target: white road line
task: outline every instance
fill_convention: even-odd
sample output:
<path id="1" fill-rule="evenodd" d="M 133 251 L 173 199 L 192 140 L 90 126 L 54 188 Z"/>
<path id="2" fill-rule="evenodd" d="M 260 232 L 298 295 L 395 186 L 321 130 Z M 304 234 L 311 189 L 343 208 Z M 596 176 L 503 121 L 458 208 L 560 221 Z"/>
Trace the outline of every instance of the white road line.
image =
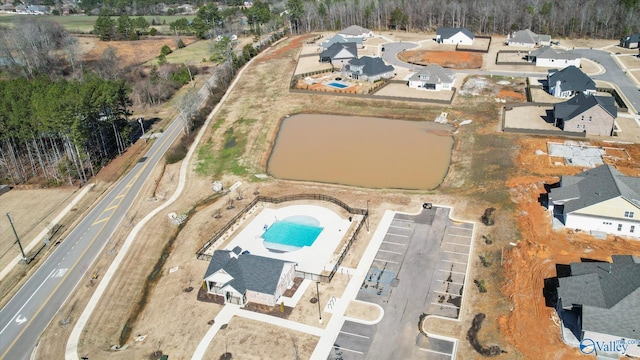
<path id="1" fill-rule="evenodd" d="M 469 255 L 469 253 L 465 253 L 455 252 L 453 251 L 443 250 L 443 252 L 455 254 L 467 256 Z"/>
<path id="2" fill-rule="evenodd" d="M 58 269 L 55 269 L 51 271 L 51 272 L 40 285 L 31 295 L 24 303 L 22 306 L 0 332 L 1 335 L 11 323 L 13 323 L 16 317 L 19 316 L 24 308 L 46 282 L 57 270 Z"/>
<path id="3" fill-rule="evenodd" d="M 438 269 L 439 271 L 447 273 L 460 274 L 462 274 L 463 275 L 467 273 L 463 272 L 459 272 L 448 270 Z"/>
<path id="4" fill-rule="evenodd" d="M 441 352 L 433 350 L 420 347 L 418 347 L 418 349 L 423 351 L 428 352 L 439 354 L 451 357 L 452 355 L 453 354 Z"/>
<path id="5" fill-rule="evenodd" d="M 406 246 L 406 244 L 392 242 L 386 241 L 382 241 L 382 243 L 390 244 L 395 245 L 402 246 Z"/>
<path id="6" fill-rule="evenodd" d="M 436 293 L 455 296 L 458 297 L 460 297 L 460 295 L 451 293 L 452 292 L 444 292 L 436 290 L 435 290 L 432 292 Z"/>
<path id="7" fill-rule="evenodd" d="M 374 261 L 387 262 L 387 263 L 400 264 L 397 262 L 386 260 L 375 258 Z"/>
<path id="8" fill-rule="evenodd" d="M 359 351 L 348 349 L 349 348 L 339 347 L 335 347 L 334 345 L 334 349 L 341 351 L 344 350 L 351 352 L 357 353 L 362 355 L 364 353 Z"/>
<path id="9" fill-rule="evenodd" d="M 465 265 L 466 267 L 467 263 L 465 262 L 458 262 L 450 260 L 441 259 L 442 261 L 452 263 Z"/>
<path id="10" fill-rule="evenodd" d="M 385 234 L 389 236 L 394 236 L 407 238 L 410 236 L 406 235 L 396 234 L 390 233 Z"/>
<path id="11" fill-rule="evenodd" d="M 377 251 L 382 252 L 396 254 L 401 255 L 403 254 L 399 252 L 389 251 L 380 249 Z"/>
<path id="12" fill-rule="evenodd" d="M 431 302 L 432 305 L 447 307 L 452 308 L 459 309 L 459 307 L 451 305 L 449 305 L 438 303 Z"/>
<path id="13" fill-rule="evenodd" d="M 362 338 L 369 339 L 370 337 L 358 334 L 342 331 L 339 331 L 340 333 L 348 335 Z"/>
<path id="14" fill-rule="evenodd" d="M 459 283 L 451 281 L 439 280 L 435 280 L 443 283 L 453 284 L 460 285 L 464 285 L 463 283 Z"/>
<path id="15" fill-rule="evenodd" d="M 407 229 L 411 229 L 410 227 L 406 226 L 401 226 L 391 225 L 388 227 L 392 228 Z"/>

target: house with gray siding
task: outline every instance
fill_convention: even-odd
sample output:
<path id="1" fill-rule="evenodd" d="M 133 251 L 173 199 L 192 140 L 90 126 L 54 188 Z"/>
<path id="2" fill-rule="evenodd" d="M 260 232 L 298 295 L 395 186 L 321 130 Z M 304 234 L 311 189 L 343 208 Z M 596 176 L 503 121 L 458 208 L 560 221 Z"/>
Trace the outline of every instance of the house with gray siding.
<path id="1" fill-rule="evenodd" d="M 241 305 L 251 302 L 271 306 L 275 306 L 281 295 L 292 286 L 295 275 L 295 263 L 267 257 L 253 255 L 243 251 L 238 246 L 231 250 L 216 250 L 206 271 L 203 281 L 208 293 L 222 296 L 226 303 Z"/>
<path id="2" fill-rule="evenodd" d="M 365 40 L 374 36 L 374 33 L 370 30 L 357 25 L 352 25 L 340 31 L 339 34 L 345 37 L 350 38 L 360 38 L 364 40 Z"/>
<path id="3" fill-rule="evenodd" d="M 528 29 L 517 31 L 507 38 L 506 44 L 510 46 L 515 46 L 530 47 L 532 48 L 538 46 L 547 46 L 551 45 L 551 37 L 548 35 L 540 35 L 535 33 Z"/>
<path id="4" fill-rule="evenodd" d="M 335 36 L 320 45 L 323 51 L 324 50 L 325 50 L 335 43 L 344 43 L 351 42 L 355 43 L 357 48 L 361 49 L 364 47 L 362 38 L 354 37 L 352 37 L 348 38 L 342 35 L 338 34 L 335 35 Z"/>
<path id="5" fill-rule="evenodd" d="M 548 70 L 547 81 L 548 92 L 555 97 L 562 98 L 569 98 L 579 93 L 582 93 L 586 95 L 594 95 L 596 92 L 596 86 L 594 81 L 587 75 L 579 69 L 572 65 L 561 70 L 555 69 Z"/>
<path id="6" fill-rule="evenodd" d="M 617 116 L 617 109 L 613 97 L 607 96 L 585 95 L 580 92 L 570 99 L 564 102 L 560 103 L 554 105 L 554 125 L 567 132 L 584 132 L 589 135 L 611 136 L 613 132 L 615 120 Z"/>
<path id="7" fill-rule="evenodd" d="M 558 267 L 557 287 L 554 295 L 555 307 L 562 324 L 562 335 L 565 342 L 572 343 L 579 342 L 582 353 L 605 357 L 640 356 L 640 258 L 630 255 L 612 255 L 612 262 L 590 261 L 572 263 L 564 267 Z"/>
<path id="8" fill-rule="evenodd" d="M 327 62 L 331 63 L 334 67 L 341 68 L 348 63 L 351 59 L 357 59 L 358 55 L 356 44 L 352 42 L 347 42 L 345 43 L 335 43 L 325 50 L 320 53 L 320 62 Z"/>

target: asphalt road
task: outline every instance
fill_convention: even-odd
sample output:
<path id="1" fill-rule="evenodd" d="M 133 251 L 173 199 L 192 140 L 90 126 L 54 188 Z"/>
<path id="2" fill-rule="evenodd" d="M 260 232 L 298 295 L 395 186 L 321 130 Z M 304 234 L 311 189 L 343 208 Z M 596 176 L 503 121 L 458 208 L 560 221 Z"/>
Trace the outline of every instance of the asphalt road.
<path id="1" fill-rule="evenodd" d="M 41 334 L 52 320 L 66 300 L 78 284 L 90 281 L 92 274 L 86 273 L 117 228 L 121 225 L 123 218 L 137 196 L 148 176 L 167 150 L 183 130 L 183 120 L 179 115 L 152 146 L 142 159 L 113 188 L 57 247 L 0 312 L 0 359 L 10 359 L 14 360 L 29 359 Z M 198 93 L 198 100 L 201 104 L 209 94 L 205 83 Z"/>

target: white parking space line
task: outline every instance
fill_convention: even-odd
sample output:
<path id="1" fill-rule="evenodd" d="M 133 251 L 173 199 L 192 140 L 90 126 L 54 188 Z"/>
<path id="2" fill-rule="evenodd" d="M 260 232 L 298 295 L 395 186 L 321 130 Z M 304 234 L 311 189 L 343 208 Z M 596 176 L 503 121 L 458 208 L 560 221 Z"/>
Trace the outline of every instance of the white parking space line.
<path id="1" fill-rule="evenodd" d="M 418 349 L 423 351 L 428 352 L 439 354 L 451 357 L 452 355 L 453 354 L 441 352 L 433 350 L 420 347 L 418 347 Z"/>
<path id="2" fill-rule="evenodd" d="M 381 252 L 389 253 L 394 254 L 402 255 L 402 253 L 398 252 L 391 251 L 379 249 L 378 251 Z"/>
<path id="3" fill-rule="evenodd" d="M 474 229 L 470 228 L 455 226 L 448 226 L 448 228 L 462 229 L 464 230 L 471 231 Z"/>
<path id="4" fill-rule="evenodd" d="M 457 264 L 461 264 L 466 266 L 467 264 L 467 262 L 460 262 L 449 260 L 440 259 L 444 262 L 454 263 Z"/>
<path id="5" fill-rule="evenodd" d="M 390 244 L 395 245 L 402 246 L 406 246 L 406 244 L 392 242 L 386 241 L 382 241 L 382 243 Z"/>
<path id="6" fill-rule="evenodd" d="M 459 309 L 459 307 L 451 305 L 449 305 L 438 303 L 431 302 L 432 305 L 447 307 L 452 308 Z"/>
<path id="7" fill-rule="evenodd" d="M 401 226 L 391 225 L 388 227 L 393 228 L 405 229 L 409 230 L 412 229 L 408 226 Z"/>
<path id="8" fill-rule="evenodd" d="M 410 223 L 414 223 L 416 222 L 412 220 L 398 219 L 394 218 L 393 221 L 398 221 Z"/>
<path id="9" fill-rule="evenodd" d="M 448 270 L 438 269 L 439 271 L 447 273 L 460 274 L 462 274 L 463 275 L 467 273 L 463 272 L 459 272 Z"/>
<path id="10" fill-rule="evenodd" d="M 468 235 L 461 235 L 448 233 L 446 234 L 445 235 L 445 236 L 449 236 L 462 237 L 470 239 L 469 238 L 471 237 Z"/>
<path id="11" fill-rule="evenodd" d="M 450 242 L 446 242 L 443 244 L 456 245 L 469 247 L 472 245 L 468 244 L 460 243 Z"/>
<path id="12" fill-rule="evenodd" d="M 460 285 L 464 285 L 463 283 L 459 283 L 451 281 L 439 280 L 435 280 L 443 283 L 453 284 Z"/>
<path id="13" fill-rule="evenodd" d="M 390 233 L 385 234 L 389 236 L 394 236 L 407 238 L 410 236 L 406 235 L 396 234 Z"/>
<path id="14" fill-rule="evenodd" d="M 361 354 L 362 356 L 363 352 L 358 351 L 349 349 L 348 348 L 340 347 L 334 347 L 335 350 L 341 351 L 343 350 L 351 352 Z"/>
<path id="15" fill-rule="evenodd" d="M 400 264 L 397 262 L 381 259 L 375 258 L 374 261 L 377 261 L 390 263 L 395 264 Z"/>
<path id="16" fill-rule="evenodd" d="M 369 339 L 369 337 L 367 336 L 362 335 L 348 332 L 343 331 L 339 331 L 340 333 L 348 335 L 362 338 Z"/>
<path id="17" fill-rule="evenodd" d="M 455 254 L 467 256 L 469 255 L 469 253 L 465 253 L 455 252 L 453 251 L 443 250 L 443 252 Z"/>

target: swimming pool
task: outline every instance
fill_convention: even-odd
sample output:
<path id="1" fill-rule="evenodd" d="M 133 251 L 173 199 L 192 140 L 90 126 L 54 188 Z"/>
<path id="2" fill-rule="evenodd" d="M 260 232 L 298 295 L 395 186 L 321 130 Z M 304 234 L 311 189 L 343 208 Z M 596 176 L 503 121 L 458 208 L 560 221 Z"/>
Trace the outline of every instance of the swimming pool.
<path id="1" fill-rule="evenodd" d="M 327 83 L 326 85 L 340 89 L 343 89 L 348 87 L 350 86 L 339 82 L 329 82 L 331 83 Z"/>
<path id="2" fill-rule="evenodd" d="M 309 216 L 300 215 L 288 217 L 282 220 L 276 220 L 272 225 L 267 228 L 261 237 L 264 239 L 264 246 L 268 249 L 283 252 L 294 251 L 306 246 L 311 246 L 323 230 L 317 219 Z"/>

